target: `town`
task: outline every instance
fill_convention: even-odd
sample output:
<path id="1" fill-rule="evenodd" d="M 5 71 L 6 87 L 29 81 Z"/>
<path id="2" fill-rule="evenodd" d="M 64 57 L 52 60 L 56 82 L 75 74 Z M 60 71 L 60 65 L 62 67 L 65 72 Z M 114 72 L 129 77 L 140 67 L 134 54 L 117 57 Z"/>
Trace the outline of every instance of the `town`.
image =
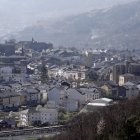
<path id="1" fill-rule="evenodd" d="M 58 125 L 62 125 L 76 115 L 85 112 L 92 112 L 101 108 L 115 104 L 118 102 L 136 97 L 140 95 L 140 50 L 118 50 L 112 49 L 108 50 L 104 49 L 87 49 L 79 50 L 75 48 L 66 48 L 62 47 L 56 48 L 51 43 L 39 42 L 35 41 L 32 37 L 31 41 L 22 41 L 16 42 L 16 40 L 12 39 L 0 45 L 0 131 L 8 130 L 21 129 L 33 127 L 38 127 Z"/>

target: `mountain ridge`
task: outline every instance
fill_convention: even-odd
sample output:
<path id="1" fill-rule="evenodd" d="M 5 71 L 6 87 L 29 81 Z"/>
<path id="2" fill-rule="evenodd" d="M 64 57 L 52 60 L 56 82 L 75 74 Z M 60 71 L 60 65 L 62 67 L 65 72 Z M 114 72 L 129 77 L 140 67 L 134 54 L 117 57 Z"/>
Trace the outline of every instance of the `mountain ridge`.
<path id="1" fill-rule="evenodd" d="M 140 42 L 139 38 L 140 32 L 140 1 L 135 1 L 130 3 L 122 5 L 116 6 L 106 9 L 95 10 L 85 13 L 77 15 L 67 17 L 61 20 L 61 19 L 53 23 L 46 22 L 25 28 L 24 30 L 17 33 L 14 37 L 19 40 L 28 40 L 33 37 L 37 40 L 40 41 L 50 42 L 54 43 L 55 46 L 74 47 L 81 48 L 79 47 L 86 48 L 84 47 L 93 48 L 107 48 L 132 49 L 132 48 L 136 49 L 140 47 Z"/>

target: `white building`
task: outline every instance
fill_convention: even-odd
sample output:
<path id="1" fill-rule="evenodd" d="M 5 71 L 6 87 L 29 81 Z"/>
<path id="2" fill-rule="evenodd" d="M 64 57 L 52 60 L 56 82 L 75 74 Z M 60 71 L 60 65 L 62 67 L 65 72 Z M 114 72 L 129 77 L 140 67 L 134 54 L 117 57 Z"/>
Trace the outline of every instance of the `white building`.
<path id="1" fill-rule="evenodd" d="M 19 121 L 18 126 L 21 127 L 25 127 L 29 125 L 28 120 L 28 114 L 29 110 L 28 109 L 26 110 L 20 111 L 19 114 Z"/>
<path id="2" fill-rule="evenodd" d="M 104 98 L 99 98 L 101 99 L 97 99 L 87 104 L 86 107 L 81 111 L 96 111 L 102 108 L 113 104 L 113 100 L 112 99 Z"/>
<path id="3" fill-rule="evenodd" d="M 84 80 L 86 77 L 86 71 L 88 70 L 84 69 L 74 69 L 70 70 L 66 68 L 59 68 L 61 69 L 57 68 L 52 68 L 54 69 L 49 69 L 48 72 L 49 77 L 54 77 L 59 76 L 63 77 L 67 79 L 71 79 L 70 78 L 74 80 Z"/>
<path id="4" fill-rule="evenodd" d="M 63 107 L 68 111 L 77 111 L 77 110 L 88 102 L 99 98 L 100 96 L 100 91 L 99 93 L 98 89 L 94 88 L 81 88 L 77 90 L 78 89 L 71 88 L 60 86 L 61 87 L 56 87 L 49 91 L 48 94 L 48 99 L 49 101 L 53 101 L 57 104 L 55 105 L 59 105 Z"/>
<path id="5" fill-rule="evenodd" d="M 125 83 L 129 81 L 129 82 L 133 81 L 131 82 L 136 81 L 140 81 L 140 76 L 136 76 L 132 74 L 127 74 L 129 73 L 122 75 L 119 76 L 119 85 L 121 86 L 125 84 Z"/>
<path id="6" fill-rule="evenodd" d="M 69 71 L 65 71 L 63 75 L 66 79 L 72 78 L 74 80 L 84 80 L 86 77 L 86 71 L 82 70 L 84 71 L 78 70 L 73 70 Z"/>
<path id="7" fill-rule="evenodd" d="M 51 110 L 51 108 L 41 107 L 42 106 L 38 107 L 34 110 L 30 110 L 29 113 L 29 121 L 33 123 L 37 121 L 41 123 L 42 124 L 48 123 L 51 124 L 57 124 L 58 122 L 58 113 L 57 109 L 52 108 Z"/>
<path id="8" fill-rule="evenodd" d="M 66 110 L 70 112 L 74 112 L 79 110 L 79 105 L 78 101 L 74 100 L 68 100 L 66 106 Z"/>

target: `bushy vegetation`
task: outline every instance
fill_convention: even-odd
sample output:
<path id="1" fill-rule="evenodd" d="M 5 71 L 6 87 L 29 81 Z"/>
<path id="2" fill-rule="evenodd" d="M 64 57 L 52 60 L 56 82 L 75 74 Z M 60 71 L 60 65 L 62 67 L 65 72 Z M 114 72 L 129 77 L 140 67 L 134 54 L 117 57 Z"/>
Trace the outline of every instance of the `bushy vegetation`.
<path id="1" fill-rule="evenodd" d="M 76 112 L 68 112 L 62 109 L 60 111 L 59 109 L 58 118 L 58 122 L 60 125 L 64 125 L 68 123 L 66 122 L 69 122 L 70 119 L 71 121 L 71 117 L 72 118 L 78 113 Z"/>

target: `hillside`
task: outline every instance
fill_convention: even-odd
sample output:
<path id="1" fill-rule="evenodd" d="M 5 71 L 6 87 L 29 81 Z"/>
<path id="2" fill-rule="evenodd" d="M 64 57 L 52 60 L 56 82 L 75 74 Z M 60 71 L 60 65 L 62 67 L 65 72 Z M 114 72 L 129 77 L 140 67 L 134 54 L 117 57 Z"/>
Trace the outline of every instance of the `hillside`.
<path id="1" fill-rule="evenodd" d="M 87 114 L 82 114 L 73 119 L 70 123 L 71 127 L 68 129 L 67 133 L 62 134 L 51 139 L 38 139 L 41 140 L 90 140 L 136 140 L 140 138 L 140 97 L 134 99 L 132 99 L 103 109 L 98 112 L 91 113 Z"/>
<path id="2" fill-rule="evenodd" d="M 140 38 L 139 40 L 140 32 L 140 2 L 139 0 L 135 2 L 134 2 L 109 8 L 108 9 L 96 10 L 85 13 L 64 18 L 65 19 L 60 19 L 54 22 L 48 22 L 46 21 L 38 23 L 36 25 L 26 28 L 22 31 L 17 33 L 15 36 L 17 39 L 24 40 L 28 40 L 33 37 L 37 40 L 42 41 L 50 42 L 54 43 L 55 46 L 78 47 L 83 47 L 106 48 L 120 48 L 118 49 L 127 48 L 131 48 L 129 49 L 136 48 L 140 48 Z"/>

